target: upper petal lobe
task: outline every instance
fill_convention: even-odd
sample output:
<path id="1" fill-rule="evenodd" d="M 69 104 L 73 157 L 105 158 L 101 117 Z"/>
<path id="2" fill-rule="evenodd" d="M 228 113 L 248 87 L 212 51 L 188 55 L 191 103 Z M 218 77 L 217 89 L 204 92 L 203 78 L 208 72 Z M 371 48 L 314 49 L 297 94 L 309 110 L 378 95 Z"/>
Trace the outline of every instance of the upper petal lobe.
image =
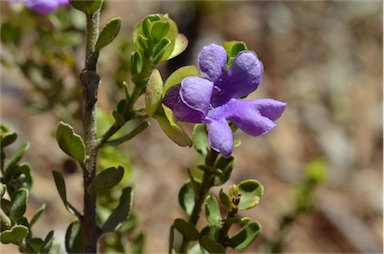
<path id="1" fill-rule="evenodd" d="M 227 54 L 225 50 L 222 46 L 213 43 L 206 46 L 199 52 L 198 59 L 199 68 L 210 81 L 215 82 L 222 74 L 226 68 Z"/>
<path id="2" fill-rule="evenodd" d="M 219 106 L 224 104 L 232 98 L 240 98 L 246 96 L 252 92 L 257 89 L 261 81 L 263 73 L 263 66 L 262 62 L 258 59 L 257 55 L 252 51 L 241 51 L 236 57 L 227 71 L 221 77 L 215 84 L 219 89 L 215 90 L 212 99 L 212 104 L 215 106 Z"/>

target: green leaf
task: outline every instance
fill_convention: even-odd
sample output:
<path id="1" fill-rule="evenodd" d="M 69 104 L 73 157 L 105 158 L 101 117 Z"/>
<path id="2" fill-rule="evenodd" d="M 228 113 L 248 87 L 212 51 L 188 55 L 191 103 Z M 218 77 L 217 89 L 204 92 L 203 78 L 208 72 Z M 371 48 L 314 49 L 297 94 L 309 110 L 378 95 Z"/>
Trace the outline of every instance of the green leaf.
<path id="1" fill-rule="evenodd" d="M 158 110 L 155 115 L 152 116 L 158 121 L 158 122 L 160 126 L 168 137 L 172 140 L 177 144 L 183 147 L 192 145 L 192 141 L 183 129 L 177 122 L 174 118 L 170 109 L 162 105 Z"/>
<path id="2" fill-rule="evenodd" d="M 151 47 L 150 49 L 149 43 L 150 43 L 148 39 L 142 35 L 140 35 L 136 38 L 138 39 L 135 41 L 136 50 L 141 53 L 145 60 L 146 57 L 150 57 L 152 52 L 151 51 Z"/>
<path id="3" fill-rule="evenodd" d="M 228 246 L 236 250 L 242 250 L 246 248 L 251 244 L 252 244 L 259 234 L 261 230 L 261 226 L 259 222 L 255 221 L 249 223 L 245 226 L 235 235 L 228 240 L 227 246 Z"/>
<path id="4" fill-rule="evenodd" d="M 83 141 L 80 135 L 74 133 L 73 128 L 68 124 L 61 122 L 60 122 L 57 129 L 56 135 L 57 141 L 61 149 L 68 155 L 72 157 L 78 161 L 79 163 L 83 163 L 83 162 L 85 158 L 85 146 Z"/>
<path id="5" fill-rule="evenodd" d="M 47 235 L 41 247 L 40 252 L 41 253 L 49 253 L 49 252 L 51 249 L 55 239 L 55 234 L 53 230 L 52 229 Z"/>
<path id="6" fill-rule="evenodd" d="M 211 149 L 210 146 L 207 133 L 206 126 L 202 124 L 197 124 L 194 126 L 193 133 L 193 143 L 195 150 L 204 156 L 206 156 L 210 150 Z"/>
<path id="7" fill-rule="evenodd" d="M 70 224 L 67 230 L 65 238 L 65 244 L 67 253 L 84 253 L 84 236 L 83 232 L 84 232 L 82 224 L 77 220 Z"/>
<path id="8" fill-rule="evenodd" d="M 25 142 L 17 149 L 9 160 L 7 165 L 5 166 L 4 173 L 5 177 L 9 177 L 13 172 L 7 172 L 10 170 L 15 167 L 15 166 L 22 158 L 28 149 L 29 149 L 30 145 L 28 142 Z"/>
<path id="9" fill-rule="evenodd" d="M 235 158 L 233 155 L 228 158 L 226 158 L 222 157 L 221 155 L 216 163 L 215 168 L 217 168 L 221 170 L 223 172 L 220 175 L 215 177 L 214 181 L 214 185 L 217 186 L 218 186 L 222 185 L 228 181 L 231 175 L 235 162 Z"/>
<path id="10" fill-rule="evenodd" d="M 120 17 L 116 17 L 108 21 L 106 25 L 103 28 L 97 40 L 95 47 L 95 51 L 98 52 L 104 47 L 111 43 L 115 38 L 118 34 L 121 28 L 121 23 L 122 21 Z"/>
<path id="11" fill-rule="evenodd" d="M 251 218 L 247 217 L 240 218 L 234 217 L 228 217 L 230 218 L 226 218 L 222 220 L 223 223 L 238 224 L 243 223 L 247 223 L 251 221 Z"/>
<path id="12" fill-rule="evenodd" d="M 219 196 L 221 203 L 223 204 L 227 211 L 230 211 L 231 209 L 231 201 L 229 197 L 226 193 L 224 193 L 222 189 L 220 189 Z"/>
<path id="13" fill-rule="evenodd" d="M 143 122 L 129 133 L 119 138 L 113 140 L 109 140 L 109 141 L 105 143 L 105 145 L 116 146 L 121 144 L 122 143 L 130 140 L 139 134 L 143 131 L 149 126 L 150 126 L 150 122 L 146 121 L 144 122 Z"/>
<path id="14" fill-rule="evenodd" d="M 40 238 L 35 238 L 37 237 L 32 238 L 28 237 L 25 242 L 26 248 L 26 252 L 29 253 L 40 253 L 39 249 L 40 250 L 43 244 L 43 240 Z"/>
<path id="15" fill-rule="evenodd" d="M 193 208 L 195 204 L 195 192 L 193 184 L 191 181 L 187 181 L 182 187 L 179 192 L 178 198 L 180 206 L 181 206 L 188 216 L 190 216 L 192 213 Z"/>
<path id="16" fill-rule="evenodd" d="M 183 52 L 184 52 L 188 45 L 188 41 L 187 37 L 186 37 L 182 34 L 178 34 L 176 38 L 175 45 L 173 50 L 171 54 L 167 59 L 168 60 L 173 58 L 179 55 Z"/>
<path id="17" fill-rule="evenodd" d="M 52 172 L 54 179 L 55 184 L 61 198 L 66 208 L 70 213 L 75 215 L 79 218 L 81 218 L 81 214 L 76 210 L 76 208 L 67 201 L 66 190 L 65 182 L 63 177 L 60 172 L 56 171 L 52 171 Z"/>
<path id="18" fill-rule="evenodd" d="M 264 188 L 263 187 L 257 180 L 252 180 L 251 179 L 243 181 L 237 185 L 239 189 L 239 193 L 241 194 L 240 202 L 238 208 L 238 210 L 246 210 L 251 208 L 257 205 L 258 204 L 260 199 L 264 192 Z"/>
<path id="19" fill-rule="evenodd" d="M 2 199 L 5 194 L 7 190 L 7 186 L 4 184 L 0 182 L 0 199 L 1 197 Z"/>
<path id="20" fill-rule="evenodd" d="M 11 228 L 12 229 L 2 231 L 0 234 L 0 239 L 1 243 L 6 244 L 12 243 L 18 245 L 22 243 L 23 239 L 27 237 L 29 231 L 27 227 L 23 225 L 16 225 Z"/>
<path id="21" fill-rule="evenodd" d="M 153 50 L 153 64 L 157 64 L 161 62 L 163 56 L 171 43 L 171 41 L 167 38 L 163 38 L 156 44 Z"/>
<path id="22" fill-rule="evenodd" d="M 83 12 L 87 15 L 90 15 L 97 11 L 97 10 L 101 8 L 103 0 L 86 0 L 88 1 L 80 0 L 70 0 L 70 2 L 71 6 Z"/>
<path id="23" fill-rule="evenodd" d="M 120 166 L 116 167 L 111 167 L 104 170 L 95 177 L 92 181 L 88 187 L 88 191 L 90 194 L 95 196 L 101 193 L 110 189 L 115 186 L 120 182 L 123 177 L 124 173 L 124 168 Z"/>
<path id="24" fill-rule="evenodd" d="M 180 84 L 184 78 L 191 76 L 200 76 L 200 73 L 199 69 L 195 66 L 191 65 L 189 66 L 185 66 L 178 69 L 171 74 L 166 81 L 164 85 L 164 90 L 163 92 L 165 96 L 166 91 L 173 86 Z"/>
<path id="25" fill-rule="evenodd" d="M 30 229 L 38 220 L 44 211 L 46 207 L 46 205 L 44 204 L 38 209 L 37 209 L 34 215 L 30 221 L 29 225 Z"/>
<path id="26" fill-rule="evenodd" d="M 151 74 L 148 81 L 146 89 L 145 98 L 146 106 L 146 110 L 149 117 L 150 117 L 155 114 L 162 101 L 163 83 L 162 78 L 159 71 L 156 69 L 154 69 Z"/>
<path id="27" fill-rule="evenodd" d="M 9 214 L 10 219 L 14 222 L 16 222 L 23 216 L 26 211 L 27 206 L 28 196 L 29 193 L 27 189 L 23 188 L 22 188 L 13 193 L 11 201 L 11 205 L 10 209 Z"/>
<path id="28" fill-rule="evenodd" d="M 1 230 L 6 229 L 10 229 L 12 226 L 12 222 L 11 220 L 4 211 L 3 208 L 0 208 L 0 220 Z M 3 200 L 4 199 L 0 200 L 0 202 L 1 202 L 5 201 Z"/>
<path id="29" fill-rule="evenodd" d="M 210 195 L 208 195 L 205 201 L 205 207 L 206 217 L 209 224 L 210 225 L 216 227 L 220 227 L 221 219 L 221 217 L 220 210 L 218 202 L 216 198 Z"/>
<path id="30" fill-rule="evenodd" d="M 5 133 L 1 132 L 0 134 L 1 140 L 0 139 L 1 143 L 0 142 L 1 149 L 2 149 L 7 146 L 11 145 L 13 143 L 17 140 L 17 133 Z"/>
<path id="31" fill-rule="evenodd" d="M 119 204 L 110 215 L 107 220 L 102 227 L 102 233 L 111 232 L 109 231 L 114 231 L 119 228 L 125 223 L 128 218 L 129 217 L 132 206 L 133 201 L 133 197 L 132 188 L 130 187 L 125 187 L 122 191 L 121 198 L 120 196 Z"/>
<path id="32" fill-rule="evenodd" d="M 207 236 L 203 236 L 200 240 L 200 243 L 202 247 L 210 253 L 226 253 L 226 251 L 224 247 L 220 244 L 211 238 Z"/>
<path id="33" fill-rule="evenodd" d="M 170 29 L 170 25 L 169 22 L 165 21 L 156 21 L 158 22 L 154 22 L 150 30 L 150 36 L 154 42 L 155 44 L 165 37 L 168 33 Z"/>
<path id="34" fill-rule="evenodd" d="M 132 75 L 137 74 L 135 73 L 140 73 L 142 71 L 144 64 L 143 59 L 139 51 L 134 51 L 131 56 L 131 60 L 130 71 Z"/>
<path id="35" fill-rule="evenodd" d="M 17 166 L 11 179 L 18 183 L 17 189 L 18 188 L 23 187 L 29 190 L 31 189 L 33 182 L 33 178 L 31 174 L 31 168 L 29 164 L 27 163 L 22 163 Z"/>
<path id="36" fill-rule="evenodd" d="M 240 52 L 244 50 L 247 50 L 247 47 L 245 43 L 240 41 L 230 41 L 226 42 L 223 42 L 222 45 L 225 49 L 227 53 L 228 57 L 227 62 L 227 66 L 230 66 L 237 55 Z"/>
<path id="37" fill-rule="evenodd" d="M 195 241 L 199 239 L 199 233 L 194 226 L 190 223 L 182 219 L 179 219 L 175 219 L 173 226 L 183 235 L 186 241 Z"/>

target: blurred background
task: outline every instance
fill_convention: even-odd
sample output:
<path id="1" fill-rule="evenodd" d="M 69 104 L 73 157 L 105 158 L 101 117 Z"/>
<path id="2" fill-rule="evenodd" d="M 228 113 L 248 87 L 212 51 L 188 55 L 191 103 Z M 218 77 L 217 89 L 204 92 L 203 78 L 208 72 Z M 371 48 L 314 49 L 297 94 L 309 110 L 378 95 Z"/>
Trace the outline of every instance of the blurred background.
<path id="1" fill-rule="evenodd" d="M 250 253 L 263 252 L 261 248 L 265 239 L 272 239 L 277 235 L 279 219 L 293 209 L 293 187 L 304 179 L 304 170 L 309 163 L 320 158 L 326 162 L 328 173 L 327 180 L 316 189 L 313 199 L 315 208 L 311 213 L 300 215 L 285 234 L 283 252 L 298 253 L 383 253 L 383 121 L 382 117 L 383 53 L 383 3 L 379 1 L 107 1 L 101 19 L 101 24 L 116 16 L 122 17 L 123 25 L 119 37 L 100 54 L 99 73 L 103 79 L 99 94 L 100 112 L 111 112 L 122 94 L 117 82 L 130 79 L 125 64 L 133 48 L 130 36 L 137 22 L 150 13 L 168 13 L 189 40 L 189 46 L 183 54 L 161 67 L 163 78 L 182 65 L 196 64 L 197 53 L 207 43 L 235 40 L 244 41 L 248 48 L 256 52 L 264 65 L 265 72 L 260 88 L 248 98 L 265 97 L 287 102 L 287 109 L 277 123 L 279 127 L 264 136 L 253 138 L 240 132 L 235 135 L 243 143 L 234 150 L 237 161 L 231 180 L 226 186 L 251 178 L 257 179 L 265 186 L 265 193 L 259 205 L 245 214 L 260 221 L 263 235 L 245 252 Z M 21 39 L 13 36 L 12 29 L 2 29 L 1 58 L 1 121 L 19 134 L 19 142 L 30 141 L 31 147 L 25 158 L 32 166 L 35 179 L 29 208 L 33 211 L 43 203 L 47 203 L 47 212 L 39 223 L 42 234 L 49 228 L 54 227 L 58 234 L 57 241 L 63 241 L 67 225 L 73 219 L 64 209 L 52 181 L 51 170 L 59 170 L 65 174 L 69 199 L 76 207 L 81 207 L 81 172 L 59 149 L 54 138 L 54 132 L 60 119 L 66 119 L 80 129 L 75 120 L 79 113 L 79 88 L 76 80 L 67 75 L 80 72 L 84 54 L 81 34 L 84 21 L 77 11 L 62 10 L 57 19 L 44 20 L 1 1 L 1 22 L 8 22 L 18 15 L 27 15 L 36 25 L 24 23 L 26 36 Z M 187 178 L 187 169 L 194 166 L 198 157 L 191 148 L 181 148 L 168 139 L 155 121 L 151 126 L 134 140 L 120 147 L 122 156 L 131 167 L 130 181 L 135 185 L 135 208 L 147 233 L 146 249 L 148 253 L 167 252 L 169 227 L 177 217 L 184 216 L 177 202 L 178 190 Z M 58 42 L 75 45 L 63 53 L 60 48 L 53 48 L 34 37 L 33 29 L 39 26 L 48 31 L 59 26 L 60 17 L 64 17 L 68 24 L 62 32 L 73 32 L 72 38 Z M 26 60 L 39 57 L 38 63 L 48 61 L 57 81 L 54 87 L 35 77 Z M 101 128 L 108 117 L 100 113 Z M 72 63 L 72 68 L 60 68 L 63 63 Z M 37 43 L 42 46 L 36 53 L 32 49 Z M 218 194 L 219 189 L 213 189 L 212 194 Z M 39 82 L 47 86 L 39 89 Z M 47 52 L 52 58 L 47 60 Z"/>

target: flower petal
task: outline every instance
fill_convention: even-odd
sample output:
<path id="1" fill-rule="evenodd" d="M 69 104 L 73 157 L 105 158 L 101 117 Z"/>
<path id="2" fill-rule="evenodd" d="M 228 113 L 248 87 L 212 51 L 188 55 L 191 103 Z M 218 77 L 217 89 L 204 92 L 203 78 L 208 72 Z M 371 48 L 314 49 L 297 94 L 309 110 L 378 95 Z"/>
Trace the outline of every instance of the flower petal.
<path id="1" fill-rule="evenodd" d="M 181 86 L 177 85 L 170 88 L 167 92 L 163 100 L 163 104 L 171 109 L 177 120 L 187 122 L 196 123 L 200 123 L 207 122 L 204 120 L 206 115 L 199 111 L 193 109 L 187 105 L 183 102 L 180 96 L 180 90 Z"/>
<path id="2" fill-rule="evenodd" d="M 40 15 L 44 15 L 52 13 L 56 11 L 60 5 L 60 4 L 58 1 L 54 0 L 25 0 L 25 3 L 28 8 Z"/>
<path id="3" fill-rule="evenodd" d="M 212 121 L 209 127 L 208 134 L 208 138 L 211 146 L 213 150 L 214 150 L 221 153 L 225 158 L 229 158 L 232 153 L 233 149 L 233 134 L 231 129 L 226 120 L 222 118 L 223 119 L 216 120 L 212 120 Z"/>
<path id="4" fill-rule="evenodd" d="M 237 125 L 240 129 L 247 133 L 251 135 L 256 136 L 262 135 L 267 133 L 273 128 L 277 126 L 273 121 L 278 119 L 282 114 L 286 107 L 286 103 L 285 103 L 271 99 L 243 100 L 231 99 L 228 103 L 222 106 L 223 117 L 225 115 L 226 119 L 231 121 Z M 220 110 L 219 108 L 216 110 Z"/>
<path id="5" fill-rule="evenodd" d="M 219 78 L 226 68 L 227 54 L 225 50 L 222 46 L 213 43 L 206 46 L 199 52 L 198 59 L 199 68 L 210 81 L 215 82 Z"/>
<path id="6" fill-rule="evenodd" d="M 240 98 L 246 96 L 252 92 L 257 89 L 257 88 L 260 83 L 263 73 L 263 66 L 262 62 L 258 59 L 257 55 L 252 51 L 241 51 L 236 57 L 229 68 L 228 71 L 223 74 L 221 78 L 218 82 L 215 82 L 215 86 L 219 89 L 215 89 L 212 98 L 212 105 L 217 106 L 223 105 L 227 102 L 232 98 Z"/>
<path id="7" fill-rule="evenodd" d="M 213 83 L 208 80 L 199 77 L 195 77 L 190 77 L 184 78 L 181 84 L 180 95 L 181 98 L 184 103 L 191 108 L 204 114 L 207 115 L 209 109 L 210 103 L 213 87 Z"/>

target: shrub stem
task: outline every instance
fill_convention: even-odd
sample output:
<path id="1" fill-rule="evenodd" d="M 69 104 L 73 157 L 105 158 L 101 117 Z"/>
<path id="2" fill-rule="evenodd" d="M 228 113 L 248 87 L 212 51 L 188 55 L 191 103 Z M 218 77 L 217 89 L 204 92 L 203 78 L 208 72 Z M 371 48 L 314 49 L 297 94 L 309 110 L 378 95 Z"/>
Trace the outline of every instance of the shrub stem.
<path id="1" fill-rule="evenodd" d="M 83 97 L 83 122 L 84 140 L 87 157 L 84 162 L 83 170 L 84 190 L 84 215 L 83 219 L 84 237 L 84 253 L 96 253 L 97 251 L 98 228 L 96 220 L 96 197 L 89 194 L 87 190 L 89 185 L 96 175 L 96 165 L 98 152 L 96 138 L 96 107 L 98 87 L 100 82 L 100 78 L 96 72 L 97 59 L 98 57 L 95 51 L 95 46 L 99 32 L 99 24 L 100 10 L 98 10 L 91 15 L 87 15 L 86 53 L 85 60 L 85 67 L 83 71 L 80 75 L 83 91 L 82 95 Z"/>

